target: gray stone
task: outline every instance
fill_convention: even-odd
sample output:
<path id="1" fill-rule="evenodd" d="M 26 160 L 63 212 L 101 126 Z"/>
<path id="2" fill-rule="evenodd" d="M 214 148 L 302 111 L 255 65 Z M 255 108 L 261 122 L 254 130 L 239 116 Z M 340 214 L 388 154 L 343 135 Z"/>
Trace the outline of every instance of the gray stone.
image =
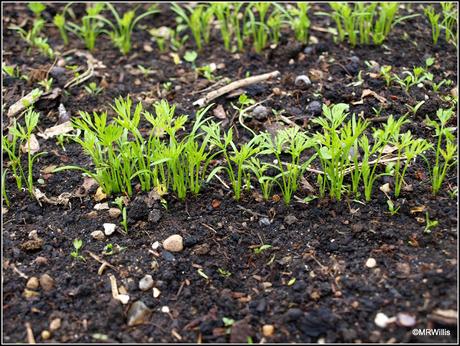
<path id="1" fill-rule="evenodd" d="M 311 81 L 308 76 L 304 75 L 300 75 L 296 77 L 295 81 L 295 85 L 301 87 L 308 87 L 312 84 Z"/>
<path id="2" fill-rule="evenodd" d="M 158 209 L 152 209 L 149 214 L 148 219 L 149 222 L 152 223 L 157 223 L 161 218 L 161 211 Z"/>
<path id="3" fill-rule="evenodd" d="M 154 284 L 154 283 L 153 279 L 151 275 L 145 275 L 139 282 L 139 289 L 143 291 L 146 291 L 152 288 Z"/>
<path id="4" fill-rule="evenodd" d="M 148 322 L 148 320 L 151 314 L 151 310 L 141 301 L 139 300 L 135 302 L 134 302 L 129 309 L 127 315 L 127 325 L 129 326 L 133 326 L 141 324 Z"/>
<path id="5" fill-rule="evenodd" d="M 267 118 L 269 114 L 270 113 L 268 108 L 262 105 L 259 105 L 253 109 L 252 114 L 253 117 L 258 120 L 262 120 Z"/>

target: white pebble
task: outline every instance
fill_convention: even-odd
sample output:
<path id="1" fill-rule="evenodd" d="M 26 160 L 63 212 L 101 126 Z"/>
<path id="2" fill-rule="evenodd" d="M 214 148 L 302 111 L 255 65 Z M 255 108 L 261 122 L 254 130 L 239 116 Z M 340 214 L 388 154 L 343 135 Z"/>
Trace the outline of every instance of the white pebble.
<path id="1" fill-rule="evenodd" d="M 377 264 L 376 260 L 373 258 L 369 258 L 366 262 L 366 267 L 370 268 L 374 268 Z"/>
<path id="2" fill-rule="evenodd" d="M 103 224 L 104 230 L 105 235 L 109 236 L 115 232 L 116 225 L 111 223 L 105 223 Z"/>

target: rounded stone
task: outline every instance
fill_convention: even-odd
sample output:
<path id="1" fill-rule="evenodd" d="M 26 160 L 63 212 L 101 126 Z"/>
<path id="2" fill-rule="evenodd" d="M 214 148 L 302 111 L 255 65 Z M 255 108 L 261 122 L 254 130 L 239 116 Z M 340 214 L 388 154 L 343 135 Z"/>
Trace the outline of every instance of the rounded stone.
<path id="1" fill-rule="evenodd" d="M 163 248 L 168 251 L 173 252 L 178 252 L 182 251 L 184 246 L 183 243 L 183 237 L 177 234 L 176 234 L 169 237 L 165 240 L 163 242 Z"/>
<path id="2" fill-rule="evenodd" d="M 265 337 L 269 337 L 273 335 L 274 333 L 274 329 L 275 329 L 273 325 L 264 325 L 262 328 L 263 334 Z"/>
<path id="3" fill-rule="evenodd" d="M 100 231 L 101 230 L 96 230 L 91 233 L 92 238 L 99 241 L 103 241 L 105 238 L 104 232 Z"/>
<path id="4" fill-rule="evenodd" d="M 154 283 L 153 279 L 151 275 L 145 275 L 139 282 L 139 289 L 143 291 L 146 291 L 152 288 L 154 284 Z"/>
<path id="5" fill-rule="evenodd" d="M 317 116 L 321 115 L 322 110 L 322 106 L 321 102 L 315 100 L 311 102 L 307 105 L 306 110 L 308 114 L 313 116 Z"/>
<path id="6" fill-rule="evenodd" d="M 27 288 L 31 290 L 35 290 L 39 288 L 39 281 L 37 277 L 32 277 L 27 281 L 26 286 Z"/>

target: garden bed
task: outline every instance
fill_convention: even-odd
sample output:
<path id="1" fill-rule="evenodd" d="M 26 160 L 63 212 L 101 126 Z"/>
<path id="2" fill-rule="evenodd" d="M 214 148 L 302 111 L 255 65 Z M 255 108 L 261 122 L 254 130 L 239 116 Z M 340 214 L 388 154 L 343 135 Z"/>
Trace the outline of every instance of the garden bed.
<path id="1" fill-rule="evenodd" d="M 114 201 L 111 196 L 97 200 L 100 194 L 96 185 L 84 188 L 85 177 L 79 171 L 69 170 L 53 173 L 53 169 L 67 164 L 91 168 L 91 158 L 72 140 L 62 143 L 37 136 L 41 151 L 48 152 L 34 163 L 34 184 L 47 196 L 37 199 L 17 189 L 15 179 L 8 173 L 5 185 L 10 205 L 3 205 L 3 341 L 11 343 L 31 341 L 68 342 L 249 342 L 454 342 L 457 338 L 457 197 L 452 195 L 457 183 L 456 168 L 449 171 L 439 193 L 433 197 L 426 163 L 419 158 L 410 166 L 401 195 L 393 200 L 400 209 L 390 216 L 386 194 L 378 187 L 395 182 L 387 177 L 379 178 L 369 202 L 346 195 L 339 202 L 328 196 L 305 201 L 305 197 L 319 195 L 316 172 L 308 170 L 289 206 L 284 204 L 281 193 L 275 188 L 268 201 L 264 201 L 258 188 L 245 189 L 237 202 L 224 174 L 206 184 L 197 197 L 188 195 L 183 202 L 171 191 L 161 198 L 136 186 L 126 208 L 128 235 L 120 225 L 121 216 L 111 216 L 108 210 L 94 210 L 95 204 Z M 410 18 L 394 27 L 383 46 L 351 46 L 345 42 L 337 44 L 326 28 L 332 26 L 330 18 L 312 13 L 329 10 L 329 6 L 313 4 L 310 10 L 310 44 L 301 44 L 285 33 L 276 47 L 268 47 L 258 54 L 248 45 L 244 52 L 230 53 L 223 49 L 219 35 L 214 34 L 195 60 L 196 67 L 212 63 L 217 66 L 213 76 L 234 81 L 279 70 L 279 76 L 244 88 L 243 92 L 269 110 L 265 116 L 244 118 L 244 125 L 257 132 L 295 126 L 312 134 L 321 130 L 312 120 L 320 116 L 311 101 L 327 104 L 348 103 L 350 114 L 360 115 L 377 128 L 391 115 L 399 117 L 421 101 L 425 101 L 404 127 L 415 136 L 432 141 L 434 132 L 424 121 L 427 115 L 434 120 L 437 110 L 453 106 L 448 97 L 456 85 L 442 86 L 437 93 L 426 85 L 412 87 L 407 93 L 400 85 L 389 85 L 364 62 L 392 66 L 393 73 L 425 65 L 428 58 L 435 58 L 429 72 L 457 83 L 457 47 L 441 39 L 433 46 L 430 25 L 424 15 Z M 82 111 L 115 113 L 110 107 L 116 97 L 129 95 L 134 103 L 142 101 L 145 109 L 152 110 L 152 103 L 162 98 L 177 106 L 176 115 L 187 114 L 193 120 L 198 109 L 192 104 L 207 93 L 200 91 L 216 83 L 197 75 L 191 63 L 175 64 L 169 51 L 162 54 L 146 29 L 174 23 L 175 14 L 163 3 L 159 14 L 143 19 L 133 33 L 131 52 L 125 57 L 102 35 L 91 55 L 96 71 L 89 81 L 104 89 L 95 96 L 81 86 L 65 88 L 73 73 L 38 52 L 26 53 L 28 47 L 10 27 L 32 17 L 25 3 L 4 5 L 4 64 L 18 66 L 30 81 L 3 75 L 3 136 L 13 117 L 5 116 L 9 107 L 35 88 L 46 72 L 52 77 L 56 95 L 42 96 L 35 106 L 40 115 L 36 134 L 60 122 L 58 107 L 61 103 L 73 119 Z M 83 42 L 71 36 L 70 44 L 64 47 L 58 30 L 52 24 L 52 17 L 64 6 L 50 3 L 42 15 L 47 21 L 46 32 L 50 45 L 67 59 L 66 64 L 86 67 L 89 59 Z M 231 104 L 237 104 L 238 96 L 225 95 L 212 101 L 222 106 L 226 113 L 207 112 L 226 129 L 234 126 L 237 143 L 246 143 L 252 134 L 242 126 Z M 174 233 L 183 237 L 183 250 L 176 252 L 166 251 L 160 244 Z M 117 224 L 117 232 L 96 241 L 93 231 L 104 230 L 103 223 Z M 118 289 L 130 297 L 127 305 L 114 298 L 110 276 L 116 279 Z M 438 336 L 414 335 L 413 329 L 438 328 L 445 332 Z M 139 289 L 139 280 L 151 274 L 156 291 Z M 83 260 L 71 256 L 74 239 L 81 239 Z M 419 4 L 399 10 L 406 15 L 424 11 Z M 191 38 L 177 55 L 197 49 Z M 309 76 L 312 85 L 295 84 L 299 75 Z M 136 325 L 133 309 L 148 311 Z M 426 215 L 439 224 L 428 232 Z M 84 12 L 84 5 L 73 5 L 77 17 Z M 151 68 L 152 72 L 144 76 L 138 65 Z M 382 313 L 390 320 L 381 325 L 377 315 Z M 113 245 L 113 254 L 103 254 L 108 243 Z M 125 11 L 130 5 L 116 5 Z M 320 169 L 317 160 L 311 168 Z M 193 123 L 187 122 L 185 134 Z M 449 124 L 455 126 L 457 115 Z"/>

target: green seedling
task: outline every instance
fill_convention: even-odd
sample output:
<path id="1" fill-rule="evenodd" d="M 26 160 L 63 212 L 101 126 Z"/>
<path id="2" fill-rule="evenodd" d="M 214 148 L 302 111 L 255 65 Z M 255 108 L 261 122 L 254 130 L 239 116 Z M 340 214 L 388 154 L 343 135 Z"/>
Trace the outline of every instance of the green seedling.
<path id="1" fill-rule="evenodd" d="M 233 141 L 233 130 L 229 129 L 222 139 L 220 133 L 220 126 L 213 122 L 210 126 L 203 126 L 203 130 L 208 134 L 211 144 L 215 145 L 224 156 L 226 161 L 226 166 L 217 166 L 209 175 L 206 181 L 209 181 L 219 172 L 223 170 L 226 171 L 234 192 L 234 198 L 238 201 L 240 200 L 243 183 L 243 179 L 246 175 L 247 168 L 246 164 L 248 160 L 257 153 L 259 149 L 257 145 L 258 138 L 254 137 L 251 141 L 242 145 L 238 148 L 236 144 Z"/>
<path id="2" fill-rule="evenodd" d="M 90 82 L 89 84 L 84 86 L 85 91 L 90 95 L 95 95 L 95 96 L 100 94 L 103 90 L 104 89 L 100 87 L 94 82 Z"/>
<path id="3" fill-rule="evenodd" d="M 77 260 L 80 260 L 85 261 L 85 259 L 81 254 L 80 256 L 80 251 L 83 246 L 83 241 L 80 239 L 74 239 L 73 241 L 73 245 L 74 251 L 71 252 L 71 257 L 72 257 Z"/>
<path id="4" fill-rule="evenodd" d="M 218 268 L 217 271 L 219 275 L 225 278 L 231 277 L 232 273 L 222 268 Z"/>
<path id="5" fill-rule="evenodd" d="M 359 141 L 359 147 L 363 154 L 361 162 L 361 177 L 363 182 L 365 199 L 366 201 L 370 201 L 373 187 L 378 178 L 385 175 L 388 175 L 388 173 L 377 174 L 377 167 L 381 162 L 386 148 L 392 138 L 397 138 L 403 125 L 409 121 L 403 116 L 396 120 L 391 115 L 385 125 L 384 123 L 383 129 L 374 129 L 373 134 L 374 144 L 370 145 L 369 140 L 367 136 L 362 136 Z M 370 160 L 374 155 L 378 155 L 375 160 Z"/>
<path id="6" fill-rule="evenodd" d="M 127 235 L 128 231 L 127 214 L 127 210 L 125 206 L 124 205 L 124 201 L 123 197 L 117 197 L 114 201 L 114 202 L 122 214 L 122 221 L 120 221 L 120 223 L 123 227 L 124 230 Z"/>
<path id="7" fill-rule="evenodd" d="M 3 141 L 6 145 L 4 150 L 7 152 L 10 159 L 12 170 L 18 184 L 18 188 L 21 189 L 22 185 L 22 178 L 26 179 L 26 183 L 29 194 L 33 197 L 34 196 L 33 173 L 33 163 L 40 157 L 47 154 L 46 152 L 42 152 L 32 155 L 31 144 L 32 133 L 38 123 L 39 113 L 34 111 L 30 107 L 25 114 L 25 128 L 20 125 L 14 120 L 13 125 L 10 129 L 10 132 L 12 136 L 13 142 L 19 140 L 20 144 L 25 144 L 25 148 L 27 152 L 27 177 L 21 165 L 21 148 L 15 143 L 9 142 L 8 139 Z M 19 173 L 22 177 L 19 178 Z"/>
<path id="8" fill-rule="evenodd" d="M 54 52 L 48 43 L 47 39 L 39 36 L 46 23 L 42 17 L 41 19 L 41 14 L 46 8 L 46 6 L 39 2 L 32 2 L 28 4 L 28 8 L 34 13 L 35 17 L 32 24 L 32 28 L 28 31 L 18 26 L 14 25 L 10 26 L 9 28 L 18 32 L 20 36 L 30 47 L 27 51 L 28 54 L 30 54 L 31 48 L 34 47 L 38 49 L 41 53 L 47 56 L 52 58 L 54 56 Z"/>
<path id="9" fill-rule="evenodd" d="M 409 92 L 410 88 L 421 83 L 429 77 L 424 67 L 414 67 L 412 71 L 405 71 L 402 73 L 406 75 L 405 79 L 396 74 L 393 74 L 393 80 L 398 84 L 402 86 L 406 92 Z"/>
<path id="10" fill-rule="evenodd" d="M 184 60 L 192 64 L 192 66 L 195 70 L 196 67 L 195 62 L 198 56 L 199 55 L 195 52 L 197 51 L 186 51 L 186 52 L 183 58 L 184 58 Z"/>
<path id="11" fill-rule="evenodd" d="M 141 65 L 137 65 L 138 69 L 140 70 L 144 77 L 144 78 L 148 78 L 150 76 L 148 75 L 154 74 L 154 72 L 152 68 L 145 67 Z"/>
<path id="12" fill-rule="evenodd" d="M 213 8 L 207 4 L 200 4 L 192 8 L 187 6 L 186 9 L 175 3 L 171 4 L 171 9 L 180 17 L 190 30 L 195 41 L 197 47 L 201 52 L 203 45 L 203 43 L 208 44 L 210 40 L 211 26 L 214 16 Z"/>
<path id="13" fill-rule="evenodd" d="M 148 16 L 159 13 L 158 5 L 154 4 L 150 6 L 150 8 L 138 16 L 136 16 L 136 9 L 127 11 L 121 16 L 110 2 L 106 2 L 106 6 L 110 11 L 115 19 L 115 24 L 101 16 L 97 16 L 99 20 L 107 24 L 113 31 L 106 32 L 112 40 L 116 47 L 125 55 L 131 51 L 131 37 L 134 30 L 139 21 Z"/>
<path id="14" fill-rule="evenodd" d="M 59 13 L 54 16 L 53 21 L 54 24 L 58 29 L 60 33 L 62 39 L 64 43 L 64 45 L 67 45 L 68 43 L 68 37 L 66 27 L 65 11 L 64 13 Z"/>
<path id="15" fill-rule="evenodd" d="M 262 191 L 263 200 L 268 201 L 269 199 L 275 182 L 275 178 L 265 175 L 266 171 L 272 166 L 268 163 L 262 162 L 259 158 L 255 157 L 251 157 L 250 161 L 247 162 L 247 166 L 252 172 L 256 177 L 260 187 Z"/>
<path id="16" fill-rule="evenodd" d="M 271 248 L 272 248 L 272 245 L 268 244 L 263 244 L 263 245 L 253 248 L 253 250 L 254 254 L 258 255 L 261 254 Z"/>
<path id="17" fill-rule="evenodd" d="M 429 168 L 432 187 L 432 192 L 435 196 L 439 192 L 445 179 L 448 170 L 455 166 L 457 159 L 457 146 L 454 134 L 456 128 L 447 126 L 448 123 L 455 114 L 452 109 L 439 109 L 436 114 L 437 120 L 431 120 L 428 116 L 426 120 L 427 125 L 435 129 L 435 137 L 437 137 L 435 152 L 435 162 L 433 166 L 430 165 L 428 160 L 426 158 L 425 160 Z"/>
<path id="18" fill-rule="evenodd" d="M 38 85 L 42 86 L 45 90 L 45 92 L 49 92 L 51 89 L 53 82 L 53 78 L 47 78 L 49 79 L 45 79 L 39 82 Z"/>
<path id="19" fill-rule="evenodd" d="M 82 17 L 81 25 L 72 22 L 68 22 L 66 26 L 67 30 L 73 33 L 77 36 L 84 41 L 85 45 L 88 50 L 93 51 L 95 46 L 96 41 L 99 35 L 101 35 L 104 31 L 104 22 L 99 14 L 105 9 L 105 3 L 95 3 L 87 6 L 86 11 L 86 15 Z"/>
<path id="20" fill-rule="evenodd" d="M 436 13 L 435 9 L 431 6 L 427 6 L 429 7 L 425 7 L 424 12 L 429 21 L 431 25 L 432 34 L 432 38 L 433 44 L 437 45 L 441 31 L 440 18 L 441 14 L 437 13 Z"/>
<path id="21" fill-rule="evenodd" d="M 389 87 L 393 79 L 391 72 L 392 67 L 387 65 L 383 66 L 381 66 L 380 73 L 380 74 L 384 79 L 386 83 L 387 87 Z"/>
<path id="22" fill-rule="evenodd" d="M 256 2 L 248 5 L 246 12 L 248 19 L 245 29 L 245 36 L 252 36 L 253 46 L 256 52 L 259 53 L 266 47 L 269 37 L 269 27 L 266 22 L 268 18 L 268 12 L 272 4 L 268 2 Z M 254 13 L 258 14 L 257 20 Z"/>
<path id="23" fill-rule="evenodd" d="M 3 65 L 2 70 L 4 73 L 10 77 L 14 78 L 18 78 L 21 76 L 20 69 L 16 66 L 11 66 Z"/>
<path id="24" fill-rule="evenodd" d="M 420 107 L 426 102 L 423 100 L 419 102 L 414 106 L 412 106 L 408 104 L 406 104 L 406 106 L 412 114 L 414 116 L 415 116 Z"/>
<path id="25" fill-rule="evenodd" d="M 399 205 L 396 209 L 394 202 L 390 199 L 388 199 L 387 202 L 388 209 L 390 214 L 391 215 L 393 216 L 397 214 L 400 208 L 400 206 Z"/>
<path id="26" fill-rule="evenodd" d="M 397 160 L 394 166 L 394 172 L 395 185 L 394 194 L 396 198 L 398 198 L 404 181 L 404 177 L 411 162 L 419 155 L 432 148 L 432 145 L 424 139 L 418 138 L 419 139 L 414 139 L 410 131 L 405 133 L 393 138 L 393 143 L 391 143 L 397 147 Z M 405 164 L 401 163 L 405 159 Z"/>
<path id="27" fill-rule="evenodd" d="M 104 248 L 102 252 L 105 255 L 109 255 L 107 256 L 113 255 L 114 251 L 113 249 L 113 245 L 114 244 L 110 243 L 106 245 L 105 244 Z"/>
<path id="28" fill-rule="evenodd" d="M 356 120 L 354 114 L 350 121 L 345 122 L 347 115 L 348 105 L 344 104 L 338 104 L 329 106 L 323 105 L 323 117 L 314 120 L 314 122 L 320 125 L 323 129 L 323 133 L 316 133 L 315 138 L 315 146 L 323 169 L 324 175 L 318 175 L 318 180 L 320 187 L 320 194 L 323 198 L 327 189 L 330 191 L 330 197 L 340 200 L 345 189 L 344 182 L 344 178 L 347 170 L 351 170 L 352 180 L 352 190 L 355 195 L 358 193 L 358 188 L 362 173 L 358 163 L 358 152 L 359 140 L 368 126 L 368 122 L 360 119 Z"/>
<path id="29" fill-rule="evenodd" d="M 293 286 L 295 284 L 296 280 L 296 278 L 294 277 L 292 278 L 288 281 L 287 286 Z"/>
<path id="30" fill-rule="evenodd" d="M 3 200 L 8 207 L 10 206 L 10 202 L 6 191 L 6 178 L 8 170 L 9 169 L 3 169 L 1 180 L 2 184 L 2 188 L 1 186 Z"/>
<path id="31" fill-rule="evenodd" d="M 424 231 L 424 233 L 431 233 L 432 230 L 439 225 L 439 222 L 436 220 L 430 220 L 429 216 L 429 212 L 426 212 L 426 223 Z"/>

